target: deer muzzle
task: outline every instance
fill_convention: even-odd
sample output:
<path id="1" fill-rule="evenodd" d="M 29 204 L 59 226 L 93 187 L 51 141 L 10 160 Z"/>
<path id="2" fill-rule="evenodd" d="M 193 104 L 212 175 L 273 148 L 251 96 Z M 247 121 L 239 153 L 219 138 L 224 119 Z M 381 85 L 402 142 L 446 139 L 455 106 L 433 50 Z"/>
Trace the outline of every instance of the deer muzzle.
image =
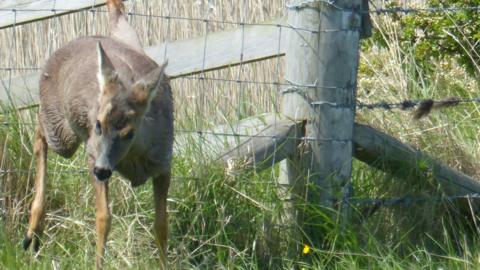
<path id="1" fill-rule="evenodd" d="M 112 174 L 112 170 L 107 168 L 99 167 L 95 166 L 93 170 L 93 173 L 97 179 L 98 180 L 100 181 L 104 181 L 111 177 Z"/>

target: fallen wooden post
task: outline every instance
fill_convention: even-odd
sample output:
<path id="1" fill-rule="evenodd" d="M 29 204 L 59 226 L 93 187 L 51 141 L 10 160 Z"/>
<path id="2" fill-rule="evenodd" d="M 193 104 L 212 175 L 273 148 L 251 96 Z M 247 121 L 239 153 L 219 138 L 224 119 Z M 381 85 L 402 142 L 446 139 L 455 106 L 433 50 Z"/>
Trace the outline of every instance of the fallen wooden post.
<path id="1" fill-rule="evenodd" d="M 258 172 L 271 167 L 278 162 L 283 160 L 296 151 L 302 135 L 303 123 L 296 123 L 291 120 L 284 119 L 265 127 L 262 131 L 257 134 L 253 135 L 234 148 L 224 154 L 220 158 L 226 166 L 228 174 L 234 174 L 248 170 L 254 170 Z"/>
<path id="2" fill-rule="evenodd" d="M 480 182 L 465 174 L 446 165 L 441 162 L 385 133 L 366 125 L 355 123 L 353 137 L 354 149 L 353 154 L 355 158 L 371 166 L 400 178 L 410 178 L 414 177 L 419 179 L 430 177 L 438 182 L 445 194 L 451 196 L 462 196 L 476 194 L 480 194 Z M 239 169 L 260 171 L 268 168 L 269 166 L 257 165 L 273 159 L 271 155 L 276 154 L 275 163 L 289 156 L 294 155 L 297 148 L 292 146 L 299 143 L 304 135 L 302 123 L 295 122 L 288 120 L 277 120 L 278 130 L 273 122 L 265 122 L 265 128 L 257 135 L 249 138 L 235 147 L 225 151 L 219 158 L 225 166 L 229 165 L 227 160 L 234 160 L 237 164 L 233 167 L 237 173 Z M 261 134 L 277 136 L 277 146 L 274 139 L 270 137 L 261 137 Z M 293 140 L 290 134 L 297 134 L 299 140 Z M 242 166 L 242 161 L 247 161 Z M 278 144 L 281 140 L 284 144 Z M 274 146 L 278 147 L 276 151 Z M 266 162 L 270 165 L 274 164 Z"/>
<path id="3" fill-rule="evenodd" d="M 371 166 L 401 178 L 411 177 L 422 178 L 426 178 L 428 174 L 439 183 L 446 195 L 453 195 L 457 196 L 473 194 L 480 194 L 480 182 L 463 173 L 445 165 L 426 154 L 421 152 L 391 136 L 369 126 L 360 124 L 356 124 L 354 130 L 354 157 L 361 161 L 366 163 Z"/>

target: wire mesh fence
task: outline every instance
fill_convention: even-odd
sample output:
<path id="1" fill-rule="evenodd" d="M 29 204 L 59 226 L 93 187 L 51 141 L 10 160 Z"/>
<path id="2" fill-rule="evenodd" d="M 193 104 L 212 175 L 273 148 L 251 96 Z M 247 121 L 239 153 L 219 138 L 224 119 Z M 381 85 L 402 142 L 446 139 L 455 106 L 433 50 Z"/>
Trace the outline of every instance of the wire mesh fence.
<path id="1" fill-rule="evenodd" d="M 146 46 L 164 42 L 164 60 L 169 58 L 169 47 L 176 41 L 199 36 L 205 38 L 198 46 L 203 48 L 203 64 L 197 75 L 182 76 L 174 79 L 172 83 L 176 98 L 175 102 L 177 123 L 175 133 L 179 136 L 194 136 L 193 140 L 206 152 L 202 137 L 211 135 L 232 147 L 244 138 L 265 137 L 276 139 L 275 135 L 257 135 L 236 129 L 232 123 L 267 112 L 275 114 L 280 111 L 281 95 L 287 92 L 304 92 L 312 89 L 327 88 L 333 91 L 339 89 L 326 85 L 302 85 L 286 80 L 283 75 L 284 63 L 280 57 L 256 63 L 248 63 L 244 61 L 245 26 L 274 27 L 278 29 L 277 55 L 282 55 L 282 32 L 292 31 L 300 35 L 319 35 L 351 30 L 353 29 L 307 29 L 283 23 L 269 23 L 264 20 L 282 16 L 289 10 L 310 8 L 310 4 L 318 2 L 340 10 L 334 1 L 305 1 L 297 5 L 287 5 L 285 1 L 276 1 L 267 9 L 259 1 L 243 0 L 236 4 L 226 4 L 221 1 L 197 1 L 190 5 L 191 10 L 187 10 L 179 1 L 166 0 L 157 5 L 146 1 L 127 1 L 127 14 Z M 107 30 L 106 12 L 104 8 L 87 8 L 82 11 L 56 8 L 56 1 L 52 1 L 52 6 L 36 9 L 18 7 L 0 8 L 0 11 L 12 13 L 14 18 L 21 13 L 49 12 L 53 18 L 29 24 L 17 23 L 15 18 L 10 26 L 0 31 L 0 42 L 5 45 L 0 53 L 0 83 L 9 90 L 17 75 L 32 72 L 39 72 L 45 59 L 68 41 L 80 35 L 106 34 Z M 241 49 L 238 53 L 238 63 L 233 67 L 209 72 L 205 70 L 207 59 L 208 37 L 214 32 L 235 27 L 240 29 Z M 358 109 L 378 109 L 391 110 L 397 108 L 404 110 L 430 105 L 428 111 L 440 103 L 450 106 L 480 102 L 480 97 L 464 98 L 455 97 L 447 99 L 408 99 L 400 102 L 356 103 Z M 379 8 L 375 7 L 369 10 L 355 12 L 386 16 L 393 14 L 436 13 L 479 11 L 479 6 L 455 6 L 451 7 L 415 8 L 401 7 Z M 356 199 L 355 204 L 390 206 L 450 200 L 464 200 L 465 196 L 430 197 L 412 198 L 408 196 L 404 198 Z M 2 119 L 1 126 L 9 128 L 17 126 L 27 128 L 31 134 L 36 122 L 29 122 L 32 117 L 29 113 L 16 119 L 21 121 L 13 122 Z M 10 168 L 0 170 L 0 175 L 16 173 L 31 174 L 33 169 Z M 60 170 L 63 174 L 89 174 L 86 169 Z M 306 137 L 287 137 L 305 141 L 321 141 L 322 139 Z M 277 176 L 273 167 L 269 180 L 274 181 Z M 232 127 L 219 131 L 214 128 L 220 125 Z M 471 193 L 468 198 L 477 198 L 478 194 Z M 56 13 L 73 13 L 77 13 L 60 16 Z M 318 105 L 318 101 L 311 101 L 312 106 Z M 91 6 L 97 6 L 93 0 Z"/>

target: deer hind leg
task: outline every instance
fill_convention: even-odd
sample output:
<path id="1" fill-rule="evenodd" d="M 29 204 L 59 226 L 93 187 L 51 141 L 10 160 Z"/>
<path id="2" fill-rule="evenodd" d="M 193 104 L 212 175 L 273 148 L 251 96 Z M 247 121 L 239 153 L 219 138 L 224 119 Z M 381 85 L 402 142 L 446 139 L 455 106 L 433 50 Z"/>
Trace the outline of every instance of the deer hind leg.
<path id="1" fill-rule="evenodd" d="M 31 206 L 31 215 L 28 230 L 23 242 L 23 247 L 26 251 L 32 242 L 34 242 L 33 249 L 38 252 L 39 247 L 39 237 L 43 228 L 45 213 L 45 190 L 46 186 L 45 182 L 46 178 L 46 167 L 48 146 L 45 138 L 41 124 L 39 124 L 36 129 L 35 133 L 34 150 L 34 154 L 36 161 L 35 191 L 35 194 L 33 202 Z"/>
<path id="2" fill-rule="evenodd" d="M 170 173 L 165 173 L 154 179 L 153 180 L 154 195 L 155 209 L 155 216 L 154 229 L 156 240 L 157 245 L 160 251 L 160 261 L 161 269 L 166 269 L 166 268 L 168 229 L 167 199 L 167 196 L 170 183 Z"/>
<path id="3" fill-rule="evenodd" d="M 100 181 L 96 180 L 92 173 L 92 178 L 93 184 L 95 188 L 96 204 L 96 231 L 97 235 L 96 246 L 96 269 L 103 269 L 103 260 L 105 251 L 105 247 L 108 235 L 110 230 L 111 224 L 111 215 L 110 210 L 108 204 L 108 181 Z M 92 169 L 89 170 L 92 171 Z"/>

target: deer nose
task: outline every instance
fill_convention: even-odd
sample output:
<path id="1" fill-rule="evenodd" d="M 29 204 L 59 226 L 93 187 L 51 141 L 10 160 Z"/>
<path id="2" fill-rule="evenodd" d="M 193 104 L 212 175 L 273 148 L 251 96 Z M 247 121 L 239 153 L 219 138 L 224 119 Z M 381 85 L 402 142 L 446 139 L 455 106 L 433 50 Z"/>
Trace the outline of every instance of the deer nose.
<path id="1" fill-rule="evenodd" d="M 112 171 L 109 169 L 98 167 L 94 167 L 93 172 L 96 177 L 98 180 L 103 181 L 107 179 L 112 175 Z"/>

